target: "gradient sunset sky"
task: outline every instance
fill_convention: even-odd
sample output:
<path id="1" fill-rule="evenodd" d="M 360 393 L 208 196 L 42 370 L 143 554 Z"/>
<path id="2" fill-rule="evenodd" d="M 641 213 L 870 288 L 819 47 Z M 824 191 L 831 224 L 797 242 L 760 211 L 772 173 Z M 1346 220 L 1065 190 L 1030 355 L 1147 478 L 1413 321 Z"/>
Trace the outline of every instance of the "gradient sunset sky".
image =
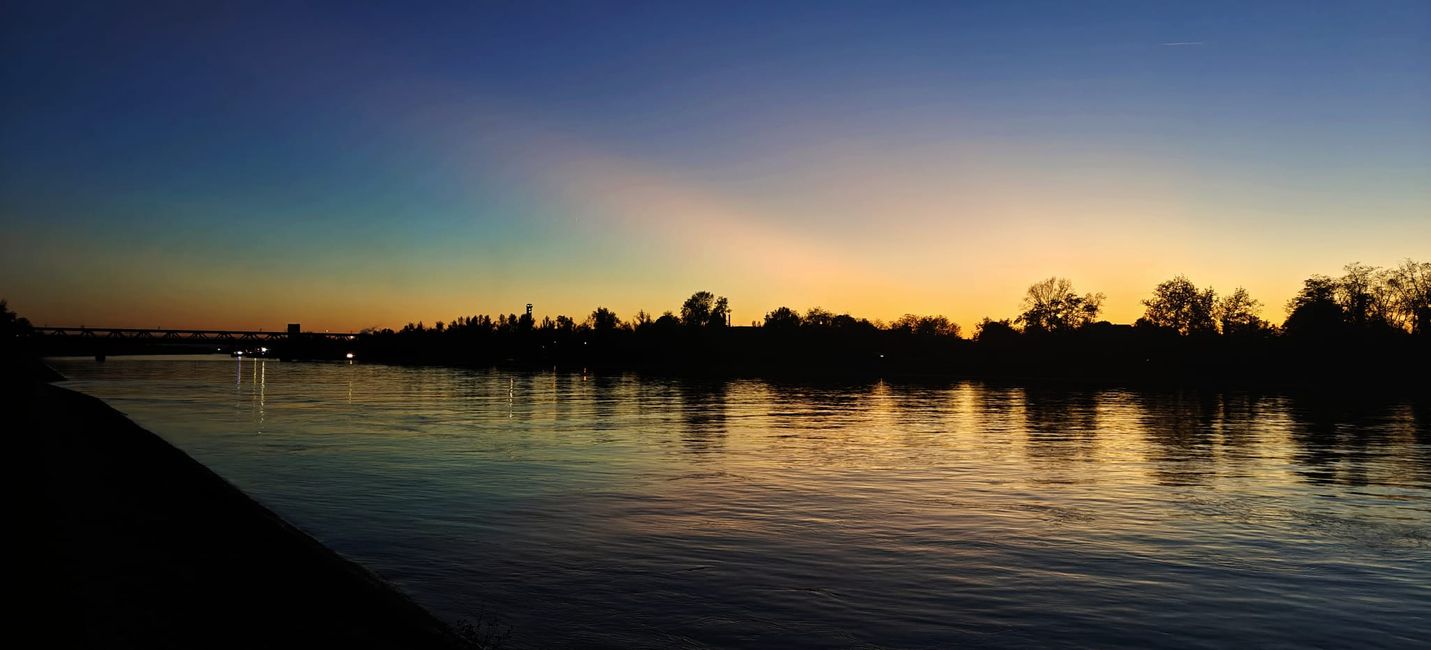
<path id="1" fill-rule="evenodd" d="M 1334 274 L 1348 261 L 1392 265 L 1404 258 L 1431 259 L 1431 2 L 1140 2 L 466 2 L 444 7 L 422 3 L 6 3 L 0 10 L 0 292 L 20 314 L 47 325 L 283 327 L 344 330 L 481 313 L 587 314 L 600 304 L 621 314 L 671 309 L 700 288 L 728 296 L 739 324 L 783 304 L 892 320 L 905 312 L 945 314 L 969 328 L 981 317 L 1013 317 L 1026 285 L 1055 273 L 1108 296 L 1106 318 L 1131 323 L 1154 284 L 1179 273 L 1225 292 L 1244 284 L 1280 323 L 1283 303 L 1310 273 Z"/>

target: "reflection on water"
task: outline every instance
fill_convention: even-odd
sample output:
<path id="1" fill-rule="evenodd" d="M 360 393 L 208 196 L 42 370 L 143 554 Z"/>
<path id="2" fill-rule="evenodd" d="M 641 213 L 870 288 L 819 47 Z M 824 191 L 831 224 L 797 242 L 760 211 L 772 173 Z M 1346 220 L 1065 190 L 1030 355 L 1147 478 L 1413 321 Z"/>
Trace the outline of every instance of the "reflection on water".
<path id="1" fill-rule="evenodd" d="M 819 386 L 743 381 L 642 380 L 635 377 L 180 358 L 56 362 L 75 388 L 100 396 L 192 454 L 329 545 L 379 571 L 449 620 L 493 612 L 515 625 L 509 647 L 948 647 L 956 645 L 1422 645 L 1431 641 L 1431 418 L 1423 404 L 1275 395 L 1080 389 L 964 383 L 921 385 L 874 383 Z"/>

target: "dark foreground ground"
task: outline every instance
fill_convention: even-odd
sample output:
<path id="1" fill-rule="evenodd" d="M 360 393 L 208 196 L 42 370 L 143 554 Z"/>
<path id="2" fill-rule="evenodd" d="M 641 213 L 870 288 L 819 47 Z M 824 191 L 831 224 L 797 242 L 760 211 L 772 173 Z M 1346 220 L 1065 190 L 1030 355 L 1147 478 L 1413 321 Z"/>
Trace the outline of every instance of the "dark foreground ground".
<path id="1" fill-rule="evenodd" d="M 12 639 L 35 636 L 36 647 L 146 648 L 281 647 L 356 648 L 469 648 L 451 629 L 371 573 L 330 551 L 155 435 L 143 429 L 97 399 L 39 382 L 25 381 L 6 385 L 7 401 L 16 401 L 6 415 L 12 477 L 26 477 L 12 494 L 19 507 L 11 510 L 9 534 L 22 548 L 10 561 L 22 580 L 8 582 L 23 604 L 17 627 L 7 630 Z"/>

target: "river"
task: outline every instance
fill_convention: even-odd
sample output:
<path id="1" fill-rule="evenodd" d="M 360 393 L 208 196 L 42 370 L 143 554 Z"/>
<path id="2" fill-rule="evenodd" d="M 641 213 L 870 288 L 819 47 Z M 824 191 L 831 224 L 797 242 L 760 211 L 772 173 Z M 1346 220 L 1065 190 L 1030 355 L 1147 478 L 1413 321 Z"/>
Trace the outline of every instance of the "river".
<path id="1" fill-rule="evenodd" d="M 50 360 L 73 389 L 97 396 L 176 445 L 335 550 L 373 569 L 442 617 L 510 631 L 503 648 L 1118 646 L 1425 646 L 1431 643 L 1431 407 L 1402 400 L 1276 394 L 1076 388 L 970 382 L 813 385 L 744 380 L 688 381 L 617 375 L 237 360 L 214 356 Z"/>

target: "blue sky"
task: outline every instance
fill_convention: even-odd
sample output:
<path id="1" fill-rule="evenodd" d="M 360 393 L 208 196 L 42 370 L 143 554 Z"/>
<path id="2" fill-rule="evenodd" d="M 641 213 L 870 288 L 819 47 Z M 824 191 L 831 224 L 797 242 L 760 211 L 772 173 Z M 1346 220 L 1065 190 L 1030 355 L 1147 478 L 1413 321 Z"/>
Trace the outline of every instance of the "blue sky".
<path id="1" fill-rule="evenodd" d="M 539 313 L 585 314 L 600 303 L 621 313 L 672 308 L 698 288 L 729 295 L 742 321 L 781 304 L 828 307 L 886 319 L 908 312 L 947 314 L 962 322 L 1013 314 L 1024 286 L 1054 273 L 1109 295 L 1109 317 L 1131 321 L 1150 287 L 1177 272 L 1225 291 L 1246 284 L 1280 321 L 1280 305 L 1304 277 L 1356 260 L 1382 265 L 1431 252 L 1431 4 L 1423 2 L 552 3 L 493 2 L 422 6 L 303 3 L 7 4 L 0 25 L 0 210 L 3 292 L 21 312 L 48 323 L 277 325 L 294 320 L 340 329 L 538 307 Z"/>

